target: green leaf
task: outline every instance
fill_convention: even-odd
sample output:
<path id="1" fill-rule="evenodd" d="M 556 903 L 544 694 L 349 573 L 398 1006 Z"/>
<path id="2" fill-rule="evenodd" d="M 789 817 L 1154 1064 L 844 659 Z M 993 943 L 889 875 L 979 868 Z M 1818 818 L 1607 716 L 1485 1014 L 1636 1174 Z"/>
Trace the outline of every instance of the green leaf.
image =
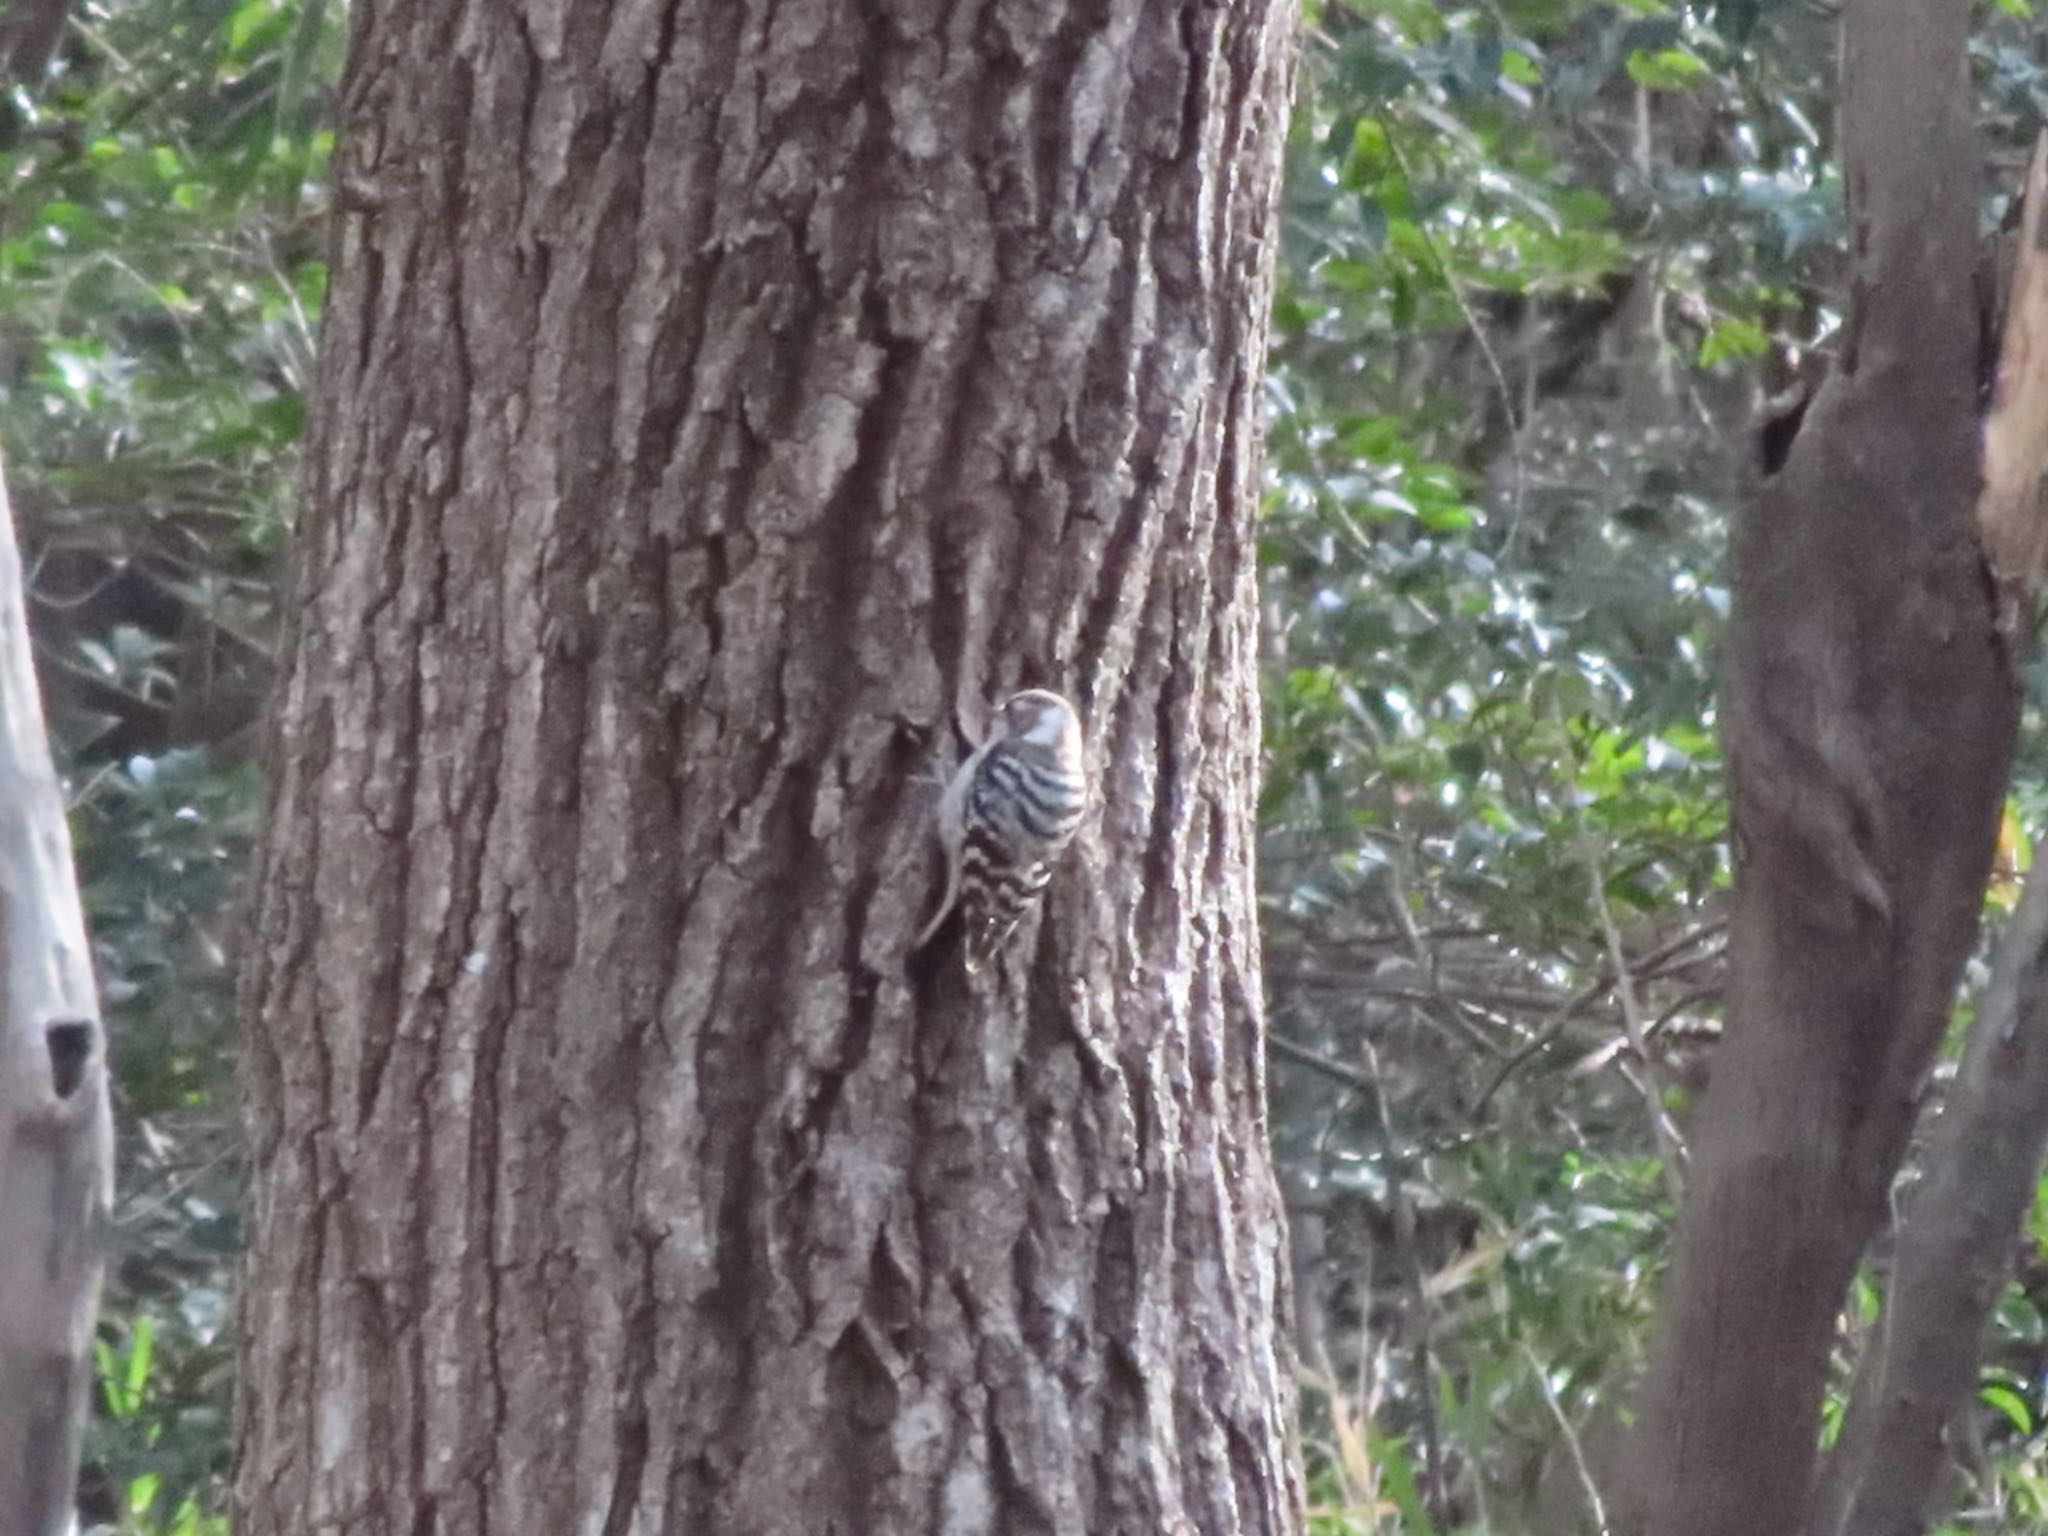
<path id="1" fill-rule="evenodd" d="M 161 1481 L 159 1474 L 148 1471 L 130 1480 L 126 1487 L 125 1498 L 128 1514 L 133 1518 L 139 1520 L 149 1515 L 157 1499 Z"/>
<path id="2" fill-rule="evenodd" d="M 1353 129 L 1352 140 L 1343 175 L 1347 185 L 1362 186 L 1371 184 L 1398 167 L 1385 123 L 1376 118 L 1361 118 Z"/>
<path id="3" fill-rule="evenodd" d="M 2027 1401 L 2010 1386 L 1997 1382 L 1989 1382 L 1980 1387 L 1979 1396 L 1981 1401 L 2002 1415 L 2023 1437 L 2033 1434 L 2033 1417 Z"/>
<path id="4" fill-rule="evenodd" d="M 1402 1441 L 1383 1434 L 1369 1423 L 1366 1427 L 1367 1443 L 1381 1477 L 1381 1493 L 1401 1514 L 1403 1531 L 1413 1536 L 1435 1536 L 1436 1530 L 1421 1494 L 1408 1448 Z"/>
<path id="5" fill-rule="evenodd" d="M 139 1403 L 150 1376 L 154 1345 L 155 1331 L 154 1319 L 146 1313 L 137 1318 L 133 1327 L 125 1377 L 125 1385 L 131 1402 Z"/>
<path id="6" fill-rule="evenodd" d="M 1749 320 L 1737 317 L 1724 317 L 1716 321 L 1701 343 L 1698 361 L 1700 368 L 1710 368 L 1725 361 L 1762 355 L 1770 349 L 1770 337 L 1760 326 Z"/>
<path id="7" fill-rule="evenodd" d="M 1505 50 L 1502 57 L 1501 74 L 1515 84 L 1532 87 L 1542 84 L 1542 72 L 1536 60 L 1522 50 L 1511 47 Z"/>
<path id="8" fill-rule="evenodd" d="M 1634 50 L 1628 57 L 1626 67 L 1629 77 L 1638 84 L 1652 90 L 1679 91 L 1690 90 L 1712 76 L 1705 62 L 1687 49 L 1675 47 L 1655 50 Z"/>
<path id="9" fill-rule="evenodd" d="M 1432 533 L 1445 533 L 1470 529 L 1475 525 L 1476 520 L 1471 510 L 1465 506 L 1437 504 L 1418 506 L 1418 516 L 1423 528 Z"/>
<path id="10" fill-rule="evenodd" d="M 228 53 L 238 58 L 245 57 L 257 49 L 273 45 L 283 38 L 293 19 L 291 9 L 272 0 L 243 0 L 228 17 L 223 34 Z"/>

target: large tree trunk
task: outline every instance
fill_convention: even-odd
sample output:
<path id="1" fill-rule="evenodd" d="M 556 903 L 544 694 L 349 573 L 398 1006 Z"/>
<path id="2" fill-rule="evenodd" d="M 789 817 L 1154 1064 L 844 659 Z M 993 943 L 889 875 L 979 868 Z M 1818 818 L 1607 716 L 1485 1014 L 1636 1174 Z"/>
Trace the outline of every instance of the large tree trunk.
<path id="1" fill-rule="evenodd" d="M 1859 1359 L 1839 1436 L 1828 1457 L 1808 1518 L 1808 1536 L 1915 1536 L 1925 1529 L 1947 1462 L 1947 1426 L 1975 1384 L 1985 1325 L 2011 1270 L 2024 1215 L 2033 1200 L 2048 1135 L 2048 862 L 2035 862 L 2017 910 L 1999 936 L 1993 976 L 1974 1013 L 1963 1056 L 1919 1159 L 1923 1170 L 1895 1239 L 1882 1321 Z M 2028 626 L 2048 547 L 2048 135 L 2041 136 L 2026 177 L 1995 391 L 1985 430 L 1977 525 L 2014 629 Z"/>
<path id="2" fill-rule="evenodd" d="M 1798 1528 L 1815 1455 L 1818 1408 L 1836 1313 L 1857 1260 L 1884 1217 L 1887 1195 L 1978 919 L 2013 738 L 2016 689 L 1971 519 L 1979 472 L 1978 319 L 1974 295 L 1977 175 L 1966 59 L 1967 0 L 1851 0 L 1846 19 L 1843 116 L 1855 253 L 1854 312 L 1842 359 L 1740 541 L 1726 692 L 1737 861 L 1728 1032 L 1694 1139 L 1695 1156 L 1636 1453 L 1629 1529 L 1661 1536 L 1766 1536 Z"/>
<path id="3" fill-rule="evenodd" d="M 1297 1530 L 1279 1209 L 1266 1154 L 1251 840 L 1257 727 L 1253 585 L 1258 408 L 1291 48 L 1285 0 L 992 0 L 986 4 L 693 0 L 536 7 L 374 0 L 357 7 L 339 177 L 342 203 L 290 650 L 246 983 L 256 1216 L 244 1292 L 238 1532 L 747 1535 L 920 1532 L 1255 1536 Z M 969 984 L 955 955 L 906 956 L 933 889 L 934 786 L 995 697 L 1030 683 L 1068 691 L 1089 729 L 1101 793 L 1076 849 L 1004 965 Z"/>
<path id="4" fill-rule="evenodd" d="M 59 1536 L 74 1529 L 74 1481 L 91 1383 L 90 1356 L 112 1193 L 112 1130 L 103 1035 L 60 785 L 54 772 L 31 654 L 21 565 L 4 488 L 0 488 L 0 1536 Z"/>

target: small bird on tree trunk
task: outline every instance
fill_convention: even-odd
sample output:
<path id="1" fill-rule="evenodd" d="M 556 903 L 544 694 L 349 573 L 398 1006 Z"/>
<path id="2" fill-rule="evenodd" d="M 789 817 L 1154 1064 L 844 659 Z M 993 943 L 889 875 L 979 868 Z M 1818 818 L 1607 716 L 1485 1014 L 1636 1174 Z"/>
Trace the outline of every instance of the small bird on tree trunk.
<path id="1" fill-rule="evenodd" d="M 1088 795 L 1086 753 L 1078 716 L 1059 694 L 1037 689 L 1017 693 L 1003 705 L 987 737 L 952 777 L 939 803 L 938 830 L 946 861 L 946 882 L 940 904 L 915 943 L 921 949 L 932 940 L 956 906 L 962 915 L 965 966 L 973 974 L 995 958 L 1023 916 L 1041 899 L 1056 862 L 1080 826 Z"/>

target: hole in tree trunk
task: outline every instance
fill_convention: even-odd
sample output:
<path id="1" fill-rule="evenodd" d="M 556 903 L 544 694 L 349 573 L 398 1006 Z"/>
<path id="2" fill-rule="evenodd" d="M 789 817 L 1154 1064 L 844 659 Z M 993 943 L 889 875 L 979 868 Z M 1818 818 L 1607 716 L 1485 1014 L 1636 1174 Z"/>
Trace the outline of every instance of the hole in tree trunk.
<path id="1" fill-rule="evenodd" d="M 46 1044 L 51 1064 L 53 1088 L 60 1099 L 70 1099 L 82 1082 L 94 1045 L 95 1024 L 89 1020 L 63 1020 L 46 1025 Z"/>
<path id="2" fill-rule="evenodd" d="M 1777 474 L 1785 466 L 1813 396 L 1813 385 L 1798 382 L 1765 404 L 1756 444 L 1759 468 L 1765 477 Z"/>

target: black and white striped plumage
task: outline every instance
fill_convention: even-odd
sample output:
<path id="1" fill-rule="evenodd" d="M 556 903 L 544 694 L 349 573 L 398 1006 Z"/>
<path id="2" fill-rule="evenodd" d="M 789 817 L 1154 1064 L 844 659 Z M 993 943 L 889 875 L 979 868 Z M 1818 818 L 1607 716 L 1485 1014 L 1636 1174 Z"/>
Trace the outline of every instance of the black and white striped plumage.
<path id="1" fill-rule="evenodd" d="M 1045 690 L 1028 690 L 1007 700 L 986 740 L 960 768 L 946 790 L 939 809 L 939 832 L 948 867 L 942 902 L 918 940 L 920 947 L 932 938 L 956 903 L 962 913 L 966 968 L 980 971 L 1000 950 L 1019 920 L 1041 897 L 1057 860 L 1077 831 L 1086 806 L 1088 786 L 1084 744 L 1078 718 L 1066 699 Z"/>

